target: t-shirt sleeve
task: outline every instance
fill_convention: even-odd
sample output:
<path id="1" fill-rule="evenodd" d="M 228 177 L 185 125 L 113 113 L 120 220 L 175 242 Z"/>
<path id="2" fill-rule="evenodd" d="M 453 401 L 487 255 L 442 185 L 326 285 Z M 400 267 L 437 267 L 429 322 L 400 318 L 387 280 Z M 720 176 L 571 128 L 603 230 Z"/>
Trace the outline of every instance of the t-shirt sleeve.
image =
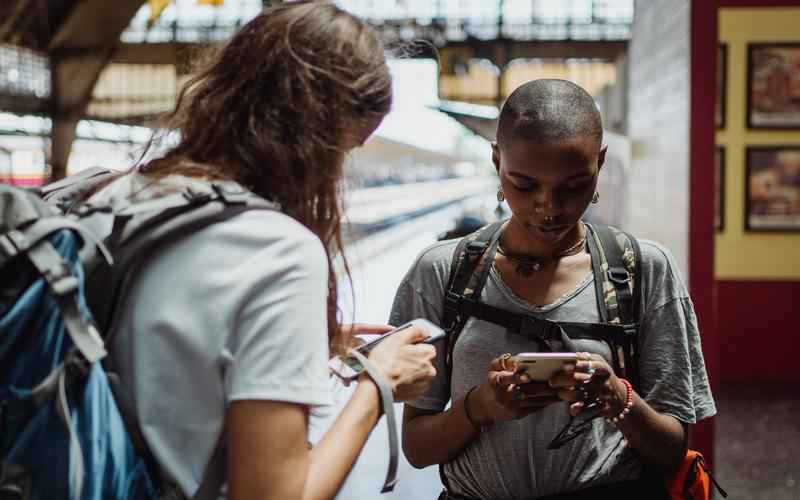
<path id="1" fill-rule="evenodd" d="M 237 321 L 227 345 L 228 368 L 225 373 L 227 401 L 249 399 L 282 401 L 310 405 L 330 404 L 328 379 L 327 296 L 328 263 L 322 245 L 310 232 L 297 232 L 273 242 L 242 265 L 251 267 L 245 275 L 245 283 L 236 284 L 243 291 Z"/>
<path id="2" fill-rule="evenodd" d="M 709 384 L 702 351 L 701 338 L 692 302 L 685 286 L 677 272 L 672 256 L 664 247 L 651 243 L 642 243 L 643 257 L 644 312 L 640 329 L 640 354 L 639 363 L 642 385 L 642 397 L 657 411 L 668 414 L 685 423 L 693 424 L 716 413 L 716 409 Z"/>
<path id="3" fill-rule="evenodd" d="M 444 287 L 443 281 L 447 277 L 442 275 L 449 264 L 439 259 L 452 251 L 452 247 L 438 245 L 424 251 L 413 267 L 409 271 L 401 283 L 396 294 L 390 316 L 389 323 L 396 326 L 417 318 L 425 318 L 437 325 L 441 325 Z M 445 408 L 450 398 L 450 389 L 447 377 L 445 361 L 445 339 L 436 343 L 436 357 L 434 365 L 437 372 L 427 392 L 415 400 L 407 403 L 411 406 L 424 410 L 440 411 Z"/>

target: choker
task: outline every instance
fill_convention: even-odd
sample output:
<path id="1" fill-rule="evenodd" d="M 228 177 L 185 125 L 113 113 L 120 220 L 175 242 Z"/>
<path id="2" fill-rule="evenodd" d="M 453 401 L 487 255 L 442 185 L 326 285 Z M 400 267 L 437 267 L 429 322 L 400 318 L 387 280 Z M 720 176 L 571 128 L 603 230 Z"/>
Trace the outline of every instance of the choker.
<path id="1" fill-rule="evenodd" d="M 587 230 L 584 228 L 583 236 L 580 240 L 568 248 L 550 257 L 541 257 L 524 254 L 518 254 L 510 253 L 503 249 L 502 244 L 498 243 L 497 252 L 502 255 L 514 265 L 515 272 L 524 278 L 528 278 L 541 269 L 548 260 L 558 260 L 562 258 L 580 253 L 585 247 L 587 239 Z"/>

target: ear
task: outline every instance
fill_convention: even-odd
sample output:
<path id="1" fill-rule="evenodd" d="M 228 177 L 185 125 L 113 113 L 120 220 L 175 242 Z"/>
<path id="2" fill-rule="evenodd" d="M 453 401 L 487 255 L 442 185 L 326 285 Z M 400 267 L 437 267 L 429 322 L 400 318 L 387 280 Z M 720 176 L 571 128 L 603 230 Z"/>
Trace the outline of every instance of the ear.
<path id="1" fill-rule="evenodd" d="M 598 174 L 600 170 L 601 170 L 605 163 L 607 148 L 608 150 L 608 146 L 607 145 L 602 147 L 599 153 L 598 158 Z"/>
<path id="2" fill-rule="evenodd" d="M 494 165 L 499 175 L 500 161 L 500 154 L 499 149 L 496 142 L 492 142 L 491 144 L 492 152 L 492 162 Z"/>

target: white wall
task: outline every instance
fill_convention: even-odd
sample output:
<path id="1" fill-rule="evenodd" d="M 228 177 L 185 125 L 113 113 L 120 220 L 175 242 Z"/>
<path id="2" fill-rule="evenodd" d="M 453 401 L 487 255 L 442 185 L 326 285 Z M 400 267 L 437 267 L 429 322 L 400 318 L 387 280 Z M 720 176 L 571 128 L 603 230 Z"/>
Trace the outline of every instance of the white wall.
<path id="1" fill-rule="evenodd" d="M 690 0 L 636 0 L 633 31 L 629 49 L 629 85 L 628 134 L 632 142 L 632 165 L 624 227 L 638 236 L 658 241 L 666 245 L 674 254 L 685 278 L 688 272 L 689 140 L 690 96 Z"/>

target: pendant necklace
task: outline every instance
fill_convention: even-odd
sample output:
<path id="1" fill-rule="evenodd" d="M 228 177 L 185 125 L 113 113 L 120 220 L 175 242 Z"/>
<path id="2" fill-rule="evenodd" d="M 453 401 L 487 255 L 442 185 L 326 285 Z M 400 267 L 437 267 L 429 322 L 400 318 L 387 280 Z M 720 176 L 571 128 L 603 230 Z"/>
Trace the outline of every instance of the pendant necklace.
<path id="1" fill-rule="evenodd" d="M 507 252 L 502 246 L 503 245 L 498 243 L 497 252 L 514 265 L 515 272 L 524 278 L 528 278 L 538 271 L 542 269 L 547 260 L 556 260 L 579 253 L 584 249 L 587 238 L 587 232 L 584 227 L 583 235 L 580 240 L 566 249 L 556 254 L 549 258 L 533 256 L 525 254 L 516 254 Z"/>

